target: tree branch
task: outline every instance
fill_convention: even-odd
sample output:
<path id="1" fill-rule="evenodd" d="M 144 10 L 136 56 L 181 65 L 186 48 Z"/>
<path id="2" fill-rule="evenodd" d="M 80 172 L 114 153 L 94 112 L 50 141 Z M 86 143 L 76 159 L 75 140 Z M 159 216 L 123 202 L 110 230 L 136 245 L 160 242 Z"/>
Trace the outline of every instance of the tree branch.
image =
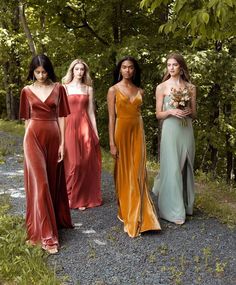
<path id="1" fill-rule="evenodd" d="M 62 20 L 66 27 L 69 28 L 76 29 L 85 28 L 97 39 L 103 44 L 106 46 L 110 46 L 110 44 L 101 37 L 98 34 L 88 23 L 88 22 L 86 18 L 86 13 L 85 9 L 83 9 L 84 15 L 84 17 L 80 17 L 80 16 L 78 13 L 78 11 L 74 10 L 72 7 L 68 6 L 65 8 L 69 10 L 74 14 L 75 14 L 78 19 L 82 22 L 82 24 L 77 26 L 78 25 L 69 24 L 66 21 L 67 18 L 68 20 L 68 16 L 64 17 L 63 17 L 62 13 L 61 15 L 63 18 Z"/>

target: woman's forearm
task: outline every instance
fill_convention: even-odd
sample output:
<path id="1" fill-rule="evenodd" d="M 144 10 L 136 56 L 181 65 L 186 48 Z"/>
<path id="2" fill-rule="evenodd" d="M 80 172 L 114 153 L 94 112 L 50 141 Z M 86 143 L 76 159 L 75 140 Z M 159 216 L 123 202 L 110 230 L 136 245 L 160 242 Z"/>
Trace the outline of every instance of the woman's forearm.
<path id="1" fill-rule="evenodd" d="M 64 145 L 65 135 L 65 119 L 64 117 L 60 117 L 59 116 L 58 121 L 60 132 L 60 145 Z"/>

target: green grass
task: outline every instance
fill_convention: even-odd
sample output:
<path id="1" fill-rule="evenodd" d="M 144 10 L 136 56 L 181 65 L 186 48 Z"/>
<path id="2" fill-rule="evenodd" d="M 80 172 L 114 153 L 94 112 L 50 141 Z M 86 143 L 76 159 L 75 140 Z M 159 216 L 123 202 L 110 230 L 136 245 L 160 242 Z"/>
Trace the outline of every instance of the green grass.
<path id="1" fill-rule="evenodd" d="M 114 165 L 114 160 L 111 156 L 109 152 L 102 148 L 101 150 L 102 156 L 102 168 L 112 174 L 113 173 Z"/>
<path id="2" fill-rule="evenodd" d="M 5 157 L 14 153 L 14 145 L 15 147 L 17 143 L 16 139 L 15 139 L 11 137 L 0 137 L 0 164 L 1 164 L 5 163 Z"/>
<path id="3" fill-rule="evenodd" d="M 223 223 L 224 223 L 231 227 L 236 227 L 236 189 L 221 180 L 220 182 L 216 180 L 212 181 L 207 175 L 203 173 L 199 173 L 196 179 L 196 195 L 195 206 L 206 214 L 210 217 L 215 217 Z"/>
<path id="4" fill-rule="evenodd" d="M 23 217 L 10 215 L 8 213 L 9 208 L 10 208 L 8 196 L 4 195 L 0 195 L 0 284 L 22 284 L 41 285 L 50 284 L 55 285 L 60 283 L 56 278 L 55 272 L 47 266 L 47 254 L 43 252 L 39 246 L 30 246 L 25 243 L 25 230 Z"/>
<path id="5" fill-rule="evenodd" d="M 0 131 L 2 131 L 10 133 L 17 135 L 19 135 L 23 136 L 24 134 L 25 129 L 24 128 L 24 124 L 16 121 L 8 121 L 0 119 Z"/>
<path id="6" fill-rule="evenodd" d="M 2 137 L 0 135 L 0 164 L 6 163 L 5 162 L 5 158 L 6 156 L 14 153 L 14 146 L 16 146 L 17 142 L 17 140 L 9 136 L 10 137 L 6 136 Z M 0 131 L 2 131 L 19 136 L 23 136 L 24 134 L 24 125 L 16 122 L 17 121 L 8 121 L 0 120 Z"/>

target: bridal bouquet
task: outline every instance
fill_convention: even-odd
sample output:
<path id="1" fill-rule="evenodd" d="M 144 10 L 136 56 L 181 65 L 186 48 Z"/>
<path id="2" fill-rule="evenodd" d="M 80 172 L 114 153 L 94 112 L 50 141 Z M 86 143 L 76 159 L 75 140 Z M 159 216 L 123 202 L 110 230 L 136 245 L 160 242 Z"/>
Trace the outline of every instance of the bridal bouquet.
<path id="1" fill-rule="evenodd" d="M 178 89 L 172 88 L 170 94 L 171 98 L 169 104 L 171 106 L 177 109 L 185 110 L 184 109 L 189 105 L 190 97 L 191 99 L 189 91 L 186 87 L 181 89 Z M 186 118 L 182 118 L 181 121 L 182 126 L 186 126 L 187 125 L 187 121 Z"/>

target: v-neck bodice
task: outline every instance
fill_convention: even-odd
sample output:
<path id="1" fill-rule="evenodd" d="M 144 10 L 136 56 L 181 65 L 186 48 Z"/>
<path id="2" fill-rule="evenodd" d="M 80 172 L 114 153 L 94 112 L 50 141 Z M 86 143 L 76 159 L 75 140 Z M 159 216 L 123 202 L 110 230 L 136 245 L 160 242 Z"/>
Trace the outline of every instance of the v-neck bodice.
<path id="1" fill-rule="evenodd" d="M 40 100 L 34 93 L 31 89 L 27 87 L 23 88 L 21 95 L 20 117 L 23 119 L 42 120 L 57 120 L 58 117 L 63 117 L 69 115 L 69 108 L 67 98 L 64 87 L 57 83 L 45 101 Z"/>
<path id="2" fill-rule="evenodd" d="M 128 118 L 133 117 L 135 118 L 140 116 L 141 114 L 142 96 L 139 90 L 136 94 L 132 95 L 134 96 L 129 97 L 125 95 L 119 90 L 117 88 L 116 93 L 116 108 L 117 118 Z"/>
<path id="3" fill-rule="evenodd" d="M 40 102 L 45 103 L 46 103 L 46 102 L 50 97 L 53 92 L 54 88 L 56 87 L 57 83 L 55 83 L 52 89 L 49 93 L 45 100 L 43 100 L 37 95 L 36 94 L 28 85 L 27 87 L 30 91 Z"/>

